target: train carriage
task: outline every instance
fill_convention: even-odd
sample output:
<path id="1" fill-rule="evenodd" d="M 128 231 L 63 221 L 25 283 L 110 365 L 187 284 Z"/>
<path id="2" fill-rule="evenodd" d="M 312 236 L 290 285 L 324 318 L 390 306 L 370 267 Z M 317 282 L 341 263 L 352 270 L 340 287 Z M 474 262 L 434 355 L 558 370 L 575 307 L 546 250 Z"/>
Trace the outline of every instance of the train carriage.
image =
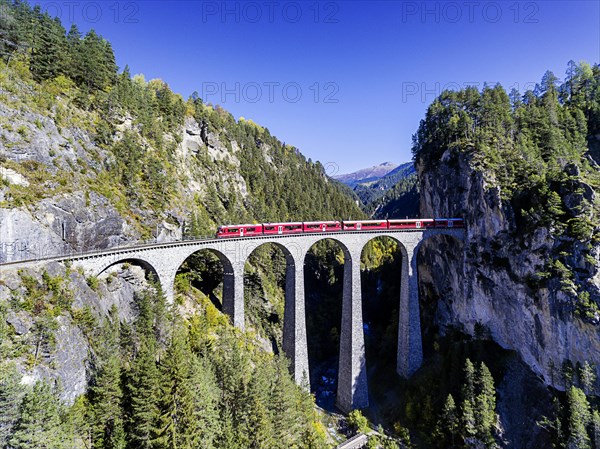
<path id="1" fill-rule="evenodd" d="M 342 221 L 343 230 L 354 231 L 360 231 L 377 230 L 388 229 L 388 220 L 363 220 L 359 221 Z"/>
<path id="2" fill-rule="evenodd" d="M 306 233 L 331 232 L 341 231 L 342 227 L 341 222 L 337 221 L 317 221 L 313 222 L 303 222 L 303 231 Z"/>
<path id="3" fill-rule="evenodd" d="M 292 223 L 269 223 L 263 225 L 263 233 L 266 235 L 273 235 L 292 234 L 305 232 L 303 230 L 303 222 L 294 222 Z"/>
<path id="4" fill-rule="evenodd" d="M 397 229 L 406 229 L 453 228 L 465 228 L 463 218 L 450 218 L 422 219 L 411 219 L 369 220 L 345 221 L 325 221 L 278 223 L 233 225 L 220 226 L 217 231 L 216 238 L 249 237 L 263 235 L 278 235 L 304 233 L 315 233 L 349 231 L 363 231 Z"/>
<path id="5" fill-rule="evenodd" d="M 433 227 L 434 225 L 434 221 L 430 219 L 389 219 L 388 222 L 388 229 L 417 229 Z"/>
<path id="6" fill-rule="evenodd" d="M 218 227 L 216 238 L 242 237 L 247 237 L 261 235 L 263 234 L 263 224 L 244 224 L 242 225 L 227 225 Z"/>

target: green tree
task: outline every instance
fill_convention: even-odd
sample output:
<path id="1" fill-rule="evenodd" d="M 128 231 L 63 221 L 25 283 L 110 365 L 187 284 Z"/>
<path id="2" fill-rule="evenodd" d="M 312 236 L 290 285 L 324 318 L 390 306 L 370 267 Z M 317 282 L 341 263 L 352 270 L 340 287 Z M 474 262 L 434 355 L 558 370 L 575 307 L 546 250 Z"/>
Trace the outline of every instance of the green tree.
<path id="1" fill-rule="evenodd" d="M 591 419 L 590 432 L 593 445 L 592 447 L 595 449 L 600 449 L 600 414 L 597 409 L 592 411 Z"/>
<path id="2" fill-rule="evenodd" d="M 595 388 L 596 378 L 596 374 L 594 368 L 586 361 L 585 361 L 579 372 L 579 376 L 582 390 L 587 395 L 593 394 Z"/>
<path id="3" fill-rule="evenodd" d="M 208 362 L 204 359 L 193 357 L 190 376 L 190 381 L 193 386 L 194 404 L 193 417 L 194 415 L 194 425 L 193 430 L 196 434 L 197 441 L 200 442 L 200 446 L 206 449 L 212 449 L 217 447 L 216 442 L 217 438 L 221 431 L 221 426 L 219 414 L 219 403 L 221 392 L 218 386 L 213 369 Z"/>
<path id="4" fill-rule="evenodd" d="M 112 85 L 116 82 L 117 70 L 113 51 L 111 45 L 101 37 L 92 29 L 85 36 L 82 41 L 80 50 L 81 72 L 83 76 L 82 84 L 92 90 L 102 90 Z"/>
<path id="5" fill-rule="evenodd" d="M 478 437 L 485 442 L 488 447 L 494 446 L 495 442 L 493 431 L 497 421 L 497 417 L 495 409 L 496 405 L 494 381 L 489 370 L 482 361 L 477 372 L 476 383 L 475 412 L 475 418 Z"/>
<path id="6" fill-rule="evenodd" d="M 465 436 L 469 437 L 471 436 L 475 436 L 477 432 L 477 426 L 475 414 L 475 369 L 473 364 L 468 358 L 465 363 L 464 372 L 465 381 L 464 381 L 462 389 L 462 398 L 461 411 L 462 425 Z"/>
<path id="7" fill-rule="evenodd" d="M 20 410 L 20 415 L 9 442 L 9 447 L 15 449 L 70 449 L 70 439 L 65 431 L 65 427 L 61 418 L 62 408 L 59 401 L 48 384 L 39 381 L 24 397 Z"/>
<path id="8" fill-rule="evenodd" d="M 94 449 L 123 449 L 125 445 L 125 435 L 123 417 L 123 412 L 121 405 L 123 394 L 121 384 L 121 371 L 119 347 L 118 343 L 119 337 L 118 323 L 114 324 L 106 319 L 97 346 L 97 367 L 90 391 L 90 401 L 92 412 L 92 440 Z M 112 309 L 112 316 L 116 318 L 116 310 Z"/>
<path id="9" fill-rule="evenodd" d="M 157 439 L 158 447 L 167 448 L 191 449 L 196 447 L 200 443 L 199 436 L 196 432 L 194 387 L 191 381 L 192 356 L 187 340 L 187 334 L 181 324 L 175 324 L 169 346 L 164 357 L 161 361 L 161 367 L 163 383 L 161 387 L 160 408 L 159 435 Z"/>
<path id="10" fill-rule="evenodd" d="M 460 422 L 459 411 L 455 403 L 453 396 L 449 394 L 443 406 L 440 418 L 438 422 L 437 431 L 439 438 L 438 442 L 440 447 L 450 448 L 454 448 L 460 431 Z"/>
<path id="11" fill-rule="evenodd" d="M 348 423 L 354 430 L 359 432 L 366 433 L 370 431 L 369 424 L 367 418 L 363 416 L 360 410 L 352 410 L 348 415 Z"/>
<path id="12" fill-rule="evenodd" d="M 160 372 L 156 364 L 156 356 L 155 343 L 145 336 L 132 366 L 128 387 L 129 405 L 131 412 L 127 423 L 128 437 L 131 447 L 143 449 L 149 449 L 154 447 L 154 442 L 157 437 L 158 429 L 157 429 L 160 412 L 159 406 L 161 381 Z"/>
<path id="13" fill-rule="evenodd" d="M 53 19 L 46 13 L 37 17 L 38 26 L 36 29 L 37 33 L 31 49 L 30 65 L 30 69 L 33 76 L 37 81 L 41 81 L 51 79 L 65 72 L 67 60 L 67 44 L 65 35 L 65 31 L 58 18 Z"/>
<path id="14" fill-rule="evenodd" d="M 591 442 L 587 430 L 591 420 L 591 414 L 589 404 L 585 395 L 581 390 L 573 386 L 567 392 L 567 438 L 566 445 L 567 449 L 591 449 Z"/>
<path id="15" fill-rule="evenodd" d="M 6 362 L 0 362 L 0 447 L 4 448 L 13 432 L 13 429 L 19 417 L 19 410 L 22 399 L 25 392 L 24 388 L 20 383 L 21 377 L 14 363 Z"/>

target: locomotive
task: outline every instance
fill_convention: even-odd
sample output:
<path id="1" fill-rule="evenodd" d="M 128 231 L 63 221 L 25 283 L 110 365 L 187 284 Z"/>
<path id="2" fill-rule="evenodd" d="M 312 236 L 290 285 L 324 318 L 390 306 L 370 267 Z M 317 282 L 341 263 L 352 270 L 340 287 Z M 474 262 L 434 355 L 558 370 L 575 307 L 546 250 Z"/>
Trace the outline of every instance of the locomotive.
<path id="1" fill-rule="evenodd" d="M 343 221 L 321 221 L 253 224 L 227 225 L 218 227 L 216 238 L 247 237 L 270 235 L 277 235 L 307 233 L 320 233 L 337 232 L 406 229 L 404 230 L 419 230 L 433 228 L 464 228 L 464 222 L 463 218 L 438 218 L 434 219 L 397 219 L 375 220 Z"/>

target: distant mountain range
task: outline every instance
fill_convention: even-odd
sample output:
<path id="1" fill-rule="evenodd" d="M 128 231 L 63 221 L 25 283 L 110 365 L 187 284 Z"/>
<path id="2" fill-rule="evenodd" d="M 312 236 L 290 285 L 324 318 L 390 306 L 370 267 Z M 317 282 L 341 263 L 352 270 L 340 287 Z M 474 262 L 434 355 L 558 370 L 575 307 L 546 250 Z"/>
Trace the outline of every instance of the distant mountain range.
<path id="1" fill-rule="evenodd" d="M 418 193 L 416 173 L 413 162 L 409 162 L 398 165 L 391 162 L 384 163 L 348 174 L 338 175 L 335 179 L 351 187 L 362 203 L 362 209 L 374 218 L 409 217 L 417 216 L 419 208 L 418 201 Z"/>
<path id="2" fill-rule="evenodd" d="M 359 170 L 352 173 L 334 176 L 333 178 L 351 187 L 355 187 L 358 184 L 374 181 L 383 177 L 398 167 L 398 165 L 391 162 L 384 162 L 384 163 L 371 167 Z"/>

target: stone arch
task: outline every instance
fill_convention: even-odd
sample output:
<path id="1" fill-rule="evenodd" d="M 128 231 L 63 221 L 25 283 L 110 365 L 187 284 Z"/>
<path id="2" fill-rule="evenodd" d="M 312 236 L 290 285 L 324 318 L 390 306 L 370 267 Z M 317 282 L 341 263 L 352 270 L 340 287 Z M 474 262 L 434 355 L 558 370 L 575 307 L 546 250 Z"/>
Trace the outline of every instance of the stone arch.
<path id="1" fill-rule="evenodd" d="M 125 257 L 120 259 L 112 261 L 107 265 L 101 268 L 95 275 L 99 276 L 105 272 L 112 267 L 119 264 L 129 263 L 133 265 L 139 266 L 145 271 L 147 275 L 154 277 L 154 281 L 160 282 L 162 288 L 164 289 L 159 271 L 156 269 L 152 263 L 144 259 L 137 257 Z"/>
<path id="2" fill-rule="evenodd" d="M 195 254 L 205 251 L 207 251 L 217 256 L 223 265 L 224 270 L 232 270 L 232 263 L 230 259 L 221 251 L 215 248 L 207 246 L 208 247 L 202 247 L 194 249 L 193 251 L 189 251 L 182 260 L 178 263 L 175 271 L 179 271 L 179 270 L 185 261 Z"/>
<path id="3" fill-rule="evenodd" d="M 388 238 L 396 242 L 403 256 L 407 255 L 407 247 L 405 243 L 395 234 L 389 233 L 381 233 L 383 234 L 374 235 L 370 236 L 362 245 L 360 250 L 361 257 L 367 245 L 374 240 L 384 238 Z"/>
<path id="4" fill-rule="evenodd" d="M 285 260 L 283 268 L 275 261 L 280 260 L 278 255 L 276 255 L 272 252 L 267 255 L 272 257 L 276 260 L 269 260 L 268 270 L 277 271 L 278 273 L 280 269 L 284 269 L 284 279 L 285 279 L 283 287 L 286 297 L 289 293 L 293 298 L 294 288 L 294 280 L 296 265 L 295 259 L 286 245 L 276 241 L 263 241 L 247 250 L 248 254 L 244 256 L 247 263 L 252 264 L 254 256 L 260 251 L 270 248 L 274 248 L 282 253 Z M 252 282 L 245 268 L 244 271 L 244 279 L 245 289 L 247 289 L 250 281 Z M 245 304 L 244 306 L 246 310 L 250 307 L 245 298 Z M 282 323 L 284 316 L 280 316 Z"/>
<path id="5" fill-rule="evenodd" d="M 362 307 L 360 281 L 360 252 L 352 245 L 352 241 L 348 239 L 324 236 L 313 241 L 310 249 L 320 242 L 327 240 L 333 241 L 342 251 L 344 258 L 342 287 L 341 318 L 339 337 L 339 357 L 337 379 L 337 393 L 335 401 L 335 405 L 344 412 L 357 408 L 363 408 L 368 406 L 368 394 L 364 348 L 364 341 L 362 317 Z M 349 244 L 345 244 L 344 240 L 348 240 Z M 329 402 L 324 406 L 332 406 Z"/>
<path id="6" fill-rule="evenodd" d="M 217 257 L 222 265 L 223 271 L 223 282 L 222 311 L 230 317 L 233 325 L 242 328 L 244 323 L 243 298 L 243 264 L 241 272 L 235 265 L 230 258 L 221 251 L 213 247 L 204 247 L 196 248 L 192 251 L 187 252 L 175 266 L 171 278 L 171 292 L 174 287 L 175 276 L 180 270 L 184 263 L 192 256 L 203 252 L 207 252 Z"/>
<path id="7" fill-rule="evenodd" d="M 304 255 L 304 259 L 306 257 L 306 253 L 314 246 L 318 243 L 328 240 L 335 242 L 339 246 L 342 251 L 344 255 L 344 264 L 347 261 L 352 261 L 352 254 L 347 244 L 333 236 L 329 235 L 329 236 L 326 235 L 321 238 L 317 239 L 311 243 L 308 249 Z"/>
<path id="8" fill-rule="evenodd" d="M 400 297 L 402 264 L 408 260 L 406 245 L 393 234 L 366 235 L 367 239 L 361 246 L 360 256 L 361 274 L 361 292 L 365 341 L 365 357 L 369 374 L 370 394 L 381 399 L 385 394 L 376 386 L 385 384 L 386 380 L 395 375 L 397 368 Z M 393 259 L 381 260 L 381 264 L 374 266 L 369 266 L 369 255 L 367 251 L 370 245 L 382 245 L 388 252 L 393 245 Z"/>

